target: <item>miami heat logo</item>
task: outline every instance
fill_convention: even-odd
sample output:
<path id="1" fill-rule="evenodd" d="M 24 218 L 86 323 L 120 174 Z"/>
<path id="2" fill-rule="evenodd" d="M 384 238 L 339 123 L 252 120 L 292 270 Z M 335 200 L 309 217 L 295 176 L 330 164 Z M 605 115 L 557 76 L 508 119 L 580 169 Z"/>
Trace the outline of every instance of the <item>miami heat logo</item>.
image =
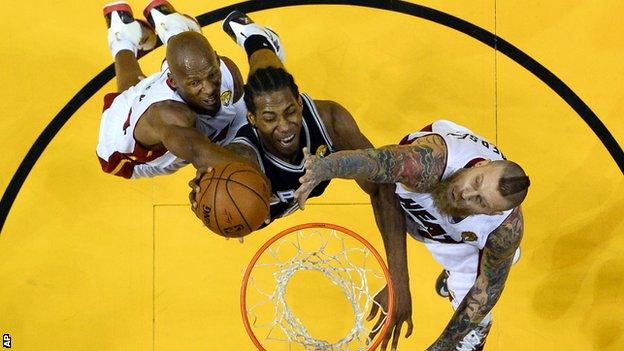
<path id="1" fill-rule="evenodd" d="M 230 90 L 226 90 L 228 91 L 224 91 L 221 95 L 220 98 L 222 105 L 228 106 L 230 104 L 230 100 L 232 96 L 232 92 Z"/>
<path id="2" fill-rule="evenodd" d="M 475 233 L 471 232 L 462 232 L 461 236 L 463 241 L 465 241 L 472 242 L 477 240 L 477 236 Z"/>
<path id="3" fill-rule="evenodd" d="M 328 152 L 328 147 L 324 144 L 322 145 L 320 145 L 316 150 L 315 155 L 322 158 L 326 156 Z"/>

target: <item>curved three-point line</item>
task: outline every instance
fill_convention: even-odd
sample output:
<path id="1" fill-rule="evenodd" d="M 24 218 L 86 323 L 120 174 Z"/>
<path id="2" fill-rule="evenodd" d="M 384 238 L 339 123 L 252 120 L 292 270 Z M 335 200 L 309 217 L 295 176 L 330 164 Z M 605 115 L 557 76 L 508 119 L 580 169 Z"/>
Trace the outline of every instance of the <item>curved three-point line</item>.
<path id="1" fill-rule="evenodd" d="M 302 5 L 349 5 L 373 8 L 407 14 L 434 22 L 459 31 L 499 51 L 529 71 L 551 88 L 557 94 L 582 118 L 604 145 L 620 169 L 624 174 L 624 152 L 607 128 L 591 109 L 558 77 L 531 57 L 507 41 L 480 27 L 452 15 L 427 7 L 402 1 L 386 0 L 342 0 L 337 1 L 321 0 L 273 0 L 269 1 L 248 1 L 235 4 L 205 13 L 197 17 L 201 25 L 205 26 L 224 19 L 229 12 L 236 9 L 247 13 L 274 8 Z M 1 232 L 13 203 L 26 178 L 39 157 L 53 138 L 68 120 L 81 106 L 114 77 L 114 65 L 110 65 L 87 83 L 59 112 L 46 127 L 33 144 L 19 166 L 6 189 L 0 202 L 0 232 Z"/>

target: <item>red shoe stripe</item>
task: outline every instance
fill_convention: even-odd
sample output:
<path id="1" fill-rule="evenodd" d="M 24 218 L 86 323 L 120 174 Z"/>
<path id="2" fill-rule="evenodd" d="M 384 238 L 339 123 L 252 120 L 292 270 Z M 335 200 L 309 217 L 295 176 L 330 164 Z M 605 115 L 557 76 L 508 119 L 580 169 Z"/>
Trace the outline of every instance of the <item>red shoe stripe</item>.
<path id="1" fill-rule="evenodd" d="M 122 93 L 114 92 L 113 93 L 109 93 L 104 96 L 104 100 L 103 111 L 107 110 L 112 104 L 115 98 L 121 94 Z"/>
<path id="2" fill-rule="evenodd" d="M 169 7 L 173 8 L 173 7 L 168 1 L 164 0 L 153 0 L 149 2 L 144 9 L 143 12 L 144 17 L 147 18 L 150 16 L 150 12 L 154 7 L 165 4 L 169 5 Z"/>
<path id="3" fill-rule="evenodd" d="M 103 15 L 105 16 L 114 11 L 124 11 L 128 12 L 133 15 L 132 10 L 128 3 L 124 2 L 116 2 L 118 3 L 113 3 L 106 5 L 103 9 Z"/>

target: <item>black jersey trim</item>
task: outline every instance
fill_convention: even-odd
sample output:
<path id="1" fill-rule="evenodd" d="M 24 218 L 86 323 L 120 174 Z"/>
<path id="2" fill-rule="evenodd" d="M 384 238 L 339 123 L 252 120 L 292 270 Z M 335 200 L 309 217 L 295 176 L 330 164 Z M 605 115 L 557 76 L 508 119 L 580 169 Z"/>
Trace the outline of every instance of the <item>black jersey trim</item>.
<path id="1" fill-rule="evenodd" d="M 329 148 L 330 152 L 334 152 L 333 142 L 327 130 L 314 101 L 307 93 L 302 93 L 300 94 L 307 105 L 323 137 Z"/>
<path id="2" fill-rule="evenodd" d="M 624 173 L 624 151 L 601 120 L 577 94 L 556 75 L 534 59 L 508 41 L 474 24 L 444 12 L 428 7 L 404 1 L 392 0 L 276 0 L 272 1 L 246 1 L 219 8 L 196 17 L 202 27 L 224 19 L 233 9 L 247 13 L 289 6 L 318 4 L 333 5 L 349 5 L 380 9 L 408 15 L 427 20 L 455 30 L 483 43 L 508 57 L 541 80 L 570 106 L 595 134 L 603 144 L 622 173 Z M 82 105 L 114 77 L 114 66 L 112 63 L 84 85 L 52 119 L 31 146 L 6 187 L 0 203 L 0 233 L 2 230 L 10 210 L 24 182 L 40 156 L 58 132 Z"/>
<path id="3" fill-rule="evenodd" d="M 273 154 L 268 151 L 264 146 L 261 139 L 256 130 L 254 130 L 258 139 L 264 153 L 269 161 L 279 168 L 288 171 L 292 171 L 299 172 L 304 170 L 304 159 L 302 159 L 299 165 L 294 165 L 282 160 Z M 306 123 L 305 118 L 302 118 L 302 128 L 306 135 L 306 145 L 309 151 L 310 150 L 311 144 L 311 140 L 309 128 Z"/>
<path id="4" fill-rule="evenodd" d="M 287 210 L 282 213 L 278 218 L 282 218 L 287 216 L 295 212 L 299 209 L 300 209 L 299 204 L 296 200 L 291 206 L 287 208 Z"/>

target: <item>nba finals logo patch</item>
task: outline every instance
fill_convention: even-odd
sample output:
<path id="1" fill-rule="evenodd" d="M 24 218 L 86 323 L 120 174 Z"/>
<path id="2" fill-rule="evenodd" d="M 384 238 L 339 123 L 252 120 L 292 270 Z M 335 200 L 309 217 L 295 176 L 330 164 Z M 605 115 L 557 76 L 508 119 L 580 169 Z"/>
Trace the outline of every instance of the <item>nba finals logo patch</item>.
<path id="1" fill-rule="evenodd" d="M 230 104 L 230 100 L 232 96 L 232 92 L 230 90 L 226 90 L 228 91 L 223 92 L 220 97 L 221 103 L 226 106 L 227 106 Z"/>
<path id="2" fill-rule="evenodd" d="M 315 153 L 316 156 L 321 157 L 321 158 L 326 156 L 328 151 L 328 147 L 324 144 L 318 147 Z"/>
<path id="3" fill-rule="evenodd" d="M 461 236 L 464 242 L 465 241 L 472 242 L 477 240 L 477 236 L 475 233 L 471 232 L 462 232 Z"/>

